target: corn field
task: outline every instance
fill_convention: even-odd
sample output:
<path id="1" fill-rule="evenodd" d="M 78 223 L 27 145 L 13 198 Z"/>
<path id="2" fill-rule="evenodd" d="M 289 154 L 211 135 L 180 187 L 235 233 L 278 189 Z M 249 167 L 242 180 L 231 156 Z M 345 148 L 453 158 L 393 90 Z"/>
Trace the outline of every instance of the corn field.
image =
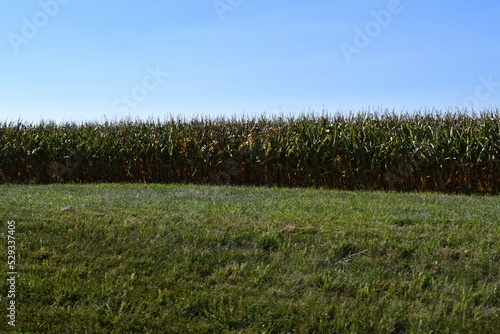
<path id="1" fill-rule="evenodd" d="M 102 123 L 60 124 L 49 122 L 27 124 L 20 121 L 0 124 L 0 183 L 111 182 L 182 183 L 280 186 L 287 187 L 318 187 L 353 190 L 437 191 L 455 193 L 499 194 L 500 188 L 500 114 L 498 109 L 471 115 L 461 112 L 454 113 L 376 114 L 305 116 L 243 119 L 231 118 L 180 120 L 181 119 L 137 121 L 129 120 Z"/>

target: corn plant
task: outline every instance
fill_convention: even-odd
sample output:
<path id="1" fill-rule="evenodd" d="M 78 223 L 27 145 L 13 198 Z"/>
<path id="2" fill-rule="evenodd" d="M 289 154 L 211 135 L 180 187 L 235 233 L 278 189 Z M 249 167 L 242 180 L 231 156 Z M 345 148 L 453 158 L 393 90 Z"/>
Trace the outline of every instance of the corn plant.
<path id="1" fill-rule="evenodd" d="M 498 193 L 500 188 L 500 115 L 497 108 L 472 115 L 462 112 L 397 114 L 393 113 L 378 114 L 334 115 L 240 119 L 228 118 L 180 120 L 182 119 L 135 121 L 128 119 L 117 122 L 57 124 L 53 122 L 29 124 L 20 121 L 0 124 L 0 182 L 50 183 L 55 182 L 145 182 L 254 185 L 297 187 L 318 187 L 357 190 L 438 191 L 460 193 Z"/>

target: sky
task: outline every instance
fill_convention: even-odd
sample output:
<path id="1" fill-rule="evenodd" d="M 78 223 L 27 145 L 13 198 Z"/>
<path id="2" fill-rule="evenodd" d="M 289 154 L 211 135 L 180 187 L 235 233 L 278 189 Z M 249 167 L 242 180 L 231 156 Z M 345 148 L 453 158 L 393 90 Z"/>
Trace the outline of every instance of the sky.
<path id="1" fill-rule="evenodd" d="M 135 119 L 159 119 L 203 117 L 243 117 L 283 115 L 351 113 L 388 110 L 398 112 L 436 109 L 441 110 L 497 108 L 500 104 L 500 1 L 445 0 L 441 1 L 421 0 L 347 1 L 251 0 L 31 0 L 13 1 L 1 0 L 0 5 L 0 121 L 43 121 L 70 122 L 115 120 L 129 117 Z"/>

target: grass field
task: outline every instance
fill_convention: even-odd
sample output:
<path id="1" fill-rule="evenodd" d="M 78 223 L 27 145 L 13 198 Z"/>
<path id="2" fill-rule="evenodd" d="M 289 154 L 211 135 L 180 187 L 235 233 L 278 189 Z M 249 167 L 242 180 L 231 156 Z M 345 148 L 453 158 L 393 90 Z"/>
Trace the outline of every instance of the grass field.
<path id="1" fill-rule="evenodd" d="M 7 273 L 7 221 L 16 220 L 16 327 L 8 326 L 7 310 L 9 283 L 4 279 L 0 285 L 0 332 L 15 333 L 495 333 L 500 327 L 500 197 L 457 196 L 429 193 L 349 192 L 328 190 L 214 186 L 100 184 L 96 185 L 0 185 L 0 207 L 4 278 Z"/>

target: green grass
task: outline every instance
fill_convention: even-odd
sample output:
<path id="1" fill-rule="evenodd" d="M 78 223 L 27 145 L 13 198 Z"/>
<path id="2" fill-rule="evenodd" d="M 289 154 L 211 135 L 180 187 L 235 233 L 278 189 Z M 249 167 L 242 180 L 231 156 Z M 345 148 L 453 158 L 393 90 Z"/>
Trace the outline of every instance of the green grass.
<path id="1" fill-rule="evenodd" d="M 346 192 L 328 190 L 133 184 L 135 185 L 102 184 L 98 185 L 0 185 L 1 232 L 4 252 L 3 273 L 7 273 L 6 258 L 7 220 L 16 220 L 17 263 L 16 333 L 495 333 L 500 327 L 500 197 L 456 196 L 428 193 Z M 8 332 L 6 304 L 7 283 L 5 278 L 0 285 L 0 332 Z"/>

